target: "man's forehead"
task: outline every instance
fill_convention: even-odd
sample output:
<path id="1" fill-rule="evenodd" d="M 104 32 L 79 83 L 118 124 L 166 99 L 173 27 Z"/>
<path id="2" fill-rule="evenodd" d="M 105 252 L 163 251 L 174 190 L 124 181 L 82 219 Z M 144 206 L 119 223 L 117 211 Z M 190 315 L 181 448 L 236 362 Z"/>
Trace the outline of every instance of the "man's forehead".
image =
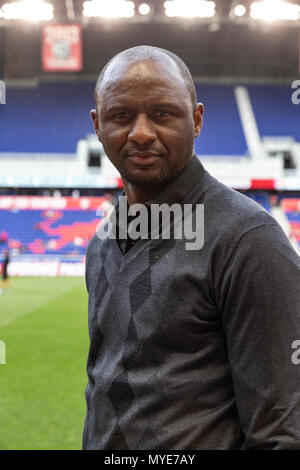
<path id="1" fill-rule="evenodd" d="M 178 82 L 182 82 L 184 85 L 184 80 L 175 62 L 171 58 L 164 54 L 160 54 L 157 58 L 142 58 L 144 57 L 135 58 L 117 57 L 108 67 L 103 78 L 99 91 L 110 88 L 128 79 L 134 79 L 135 83 L 138 81 L 144 82 L 148 79 L 152 78 L 155 74 L 167 79 L 172 78 Z"/>

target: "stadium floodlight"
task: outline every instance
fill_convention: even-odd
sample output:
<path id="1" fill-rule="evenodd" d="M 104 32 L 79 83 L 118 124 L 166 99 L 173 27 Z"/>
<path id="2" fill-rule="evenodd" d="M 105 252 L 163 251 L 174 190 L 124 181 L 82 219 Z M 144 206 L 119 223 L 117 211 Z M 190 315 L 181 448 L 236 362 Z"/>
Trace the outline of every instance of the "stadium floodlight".
<path id="1" fill-rule="evenodd" d="M 49 21 L 53 19 L 53 5 L 45 2 L 41 0 L 21 0 L 10 3 L 7 3 L 2 6 L 2 14 L 4 19 L 9 20 L 16 20 L 39 21 Z"/>
<path id="2" fill-rule="evenodd" d="M 167 17 L 188 17 L 192 18 L 196 17 L 201 18 L 209 18 L 215 16 L 215 11 L 216 5 L 214 1 L 202 0 L 168 0 L 164 2 L 165 13 Z"/>
<path id="3" fill-rule="evenodd" d="M 279 0 L 266 0 L 258 2 L 252 2 L 250 9 L 250 16 L 254 19 L 259 20 L 270 21 L 283 20 L 296 21 L 300 19 L 300 5 Z"/>
<path id="4" fill-rule="evenodd" d="M 244 16 L 246 13 L 246 7 L 243 5 L 240 4 L 238 5 L 234 8 L 234 12 L 235 16 L 240 17 Z"/>
<path id="5" fill-rule="evenodd" d="M 94 17 L 113 18 L 129 18 L 135 15 L 135 5 L 132 1 L 122 0 L 88 0 L 83 3 L 83 15 L 90 18 Z"/>
<path id="6" fill-rule="evenodd" d="M 145 15 L 144 16 L 149 14 L 151 9 L 149 5 L 146 3 L 141 3 L 143 4 L 139 5 L 138 10 L 141 15 Z"/>

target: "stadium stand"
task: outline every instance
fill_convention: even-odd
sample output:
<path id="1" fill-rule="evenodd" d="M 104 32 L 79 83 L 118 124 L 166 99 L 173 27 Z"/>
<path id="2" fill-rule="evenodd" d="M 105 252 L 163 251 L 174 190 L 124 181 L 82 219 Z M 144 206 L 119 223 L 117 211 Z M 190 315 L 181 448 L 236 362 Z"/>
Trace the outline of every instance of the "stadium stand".
<path id="1" fill-rule="evenodd" d="M 75 153 L 78 140 L 84 138 L 89 134 L 94 133 L 88 110 L 94 106 L 93 99 L 93 82 L 84 82 L 48 83 L 42 82 L 38 87 L 30 88 L 8 88 L 7 97 L 11 105 L 5 108 L 0 145 L 0 152 L 65 153 Z M 204 124 L 201 134 L 201 138 L 196 140 L 195 145 L 196 152 L 201 155 L 218 155 L 241 156 L 247 154 L 247 147 L 235 99 L 233 85 L 196 85 L 198 100 L 203 102 L 205 107 Z M 291 136 L 300 142 L 300 133 L 298 108 L 291 103 L 291 90 L 289 86 L 267 85 L 253 86 L 247 86 L 257 121 L 259 131 L 262 136 Z M 15 109 L 18 109 L 18 139 L 15 133 Z"/>
<path id="2" fill-rule="evenodd" d="M 88 242 L 95 232 L 98 224 L 102 218 L 103 213 L 99 212 L 99 208 L 103 207 L 103 198 L 98 198 L 99 202 L 98 209 L 94 204 L 94 207 L 87 209 L 68 209 L 60 210 L 49 207 L 43 210 L 31 209 L 18 209 L 14 207 L 9 209 L 0 209 L 0 243 L 2 248 L 7 248 L 11 250 L 13 254 L 32 255 L 39 255 L 84 256 Z M 266 210 L 270 211 L 270 203 L 268 194 L 261 192 L 249 192 L 247 195 L 263 206 Z M 300 224 L 300 212 L 298 224 Z"/>
<path id="3" fill-rule="evenodd" d="M 9 199 L 1 198 L 2 207 L 7 201 L 12 206 L 6 209 L 0 209 L 0 240 L 1 248 L 7 248 L 15 255 L 55 255 L 64 256 L 68 255 L 82 258 L 85 254 L 87 243 L 95 232 L 100 221 L 106 215 L 105 211 L 112 207 L 110 202 L 101 197 L 71 199 L 73 198 L 61 198 L 56 204 L 65 206 L 64 209 L 53 208 L 53 204 L 46 205 L 50 198 L 37 197 L 27 198 L 16 198 L 12 197 Z M 42 210 L 32 208 L 35 204 L 44 205 Z M 20 203 L 28 207 L 21 209 L 16 205 Z"/>
<path id="4" fill-rule="evenodd" d="M 255 114 L 259 131 L 262 136 L 272 136 L 285 137 L 290 136 L 295 138 L 300 143 L 299 109 L 299 108 L 292 103 L 291 98 L 291 87 L 281 85 L 252 85 L 247 87 Z"/>
<path id="5" fill-rule="evenodd" d="M 203 102 L 205 110 L 204 115 L 204 124 L 201 133 L 201 138 L 195 141 L 195 152 L 201 155 L 220 155 L 241 156 L 245 155 L 247 151 L 247 147 L 234 95 L 234 87 L 230 86 L 204 85 L 197 85 L 196 88 L 198 100 Z"/>
<path id="6" fill-rule="evenodd" d="M 1 221 L 5 220 L 5 227 L 8 234 L 8 239 L 7 244 L 9 249 L 17 250 L 22 253 L 39 254 L 71 254 L 75 252 L 79 255 L 85 253 L 87 242 L 91 237 L 95 231 L 100 219 L 96 217 L 96 211 L 53 211 L 22 210 L 18 211 L 1 211 L 0 216 Z"/>
<path id="7" fill-rule="evenodd" d="M 88 112 L 93 106 L 93 83 L 77 83 L 69 82 L 67 83 L 41 83 L 38 87 L 30 88 L 8 88 L 7 95 L 10 105 L 5 108 L 2 127 L 2 137 L 0 143 L 0 152 L 43 153 L 75 153 L 78 140 L 93 132 L 91 120 Z M 18 109 L 17 139 L 15 125 L 16 115 Z"/>
<path id="8" fill-rule="evenodd" d="M 15 153 L 75 153 L 78 140 L 94 132 L 88 110 L 94 106 L 93 99 L 93 91 L 94 83 L 68 83 L 42 83 L 36 88 L 8 88 L 7 97 L 11 105 L 5 108 L 3 127 L 3 137 L 0 142 L 0 152 Z M 205 105 L 205 116 L 201 139 L 197 139 L 195 145 L 196 152 L 203 155 L 219 155 L 242 156 L 246 154 L 247 148 L 235 100 L 233 86 L 211 85 L 197 85 L 198 99 Z M 16 140 L 15 127 L 15 109 L 18 109 L 18 137 Z"/>
<path id="9" fill-rule="evenodd" d="M 49 188 L 90 189 L 121 188 L 110 174 L 100 182 L 94 178 L 96 174 L 104 175 L 103 159 L 100 168 L 89 168 L 89 156 L 95 149 L 91 137 L 98 146 L 89 112 L 94 106 L 93 94 L 95 81 L 41 81 L 37 85 L 13 84 L 7 87 L 7 99 L 10 105 L 1 108 L 2 120 L 0 131 L 0 163 L 2 183 L 1 194 L 15 195 L 24 194 L 32 188 Z M 269 190 L 299 190 L 296 173 L 292 174 L 289 182 L 283 172 L 284 167 L 280 159 L 269 158 L 267 152 L 262 156 L 252 155 L 241 109 L 236 92 L 236 86 L 205 82 L 196 84 L 198 100 L 204 103 L 204 124 L 199 138 L 195 140 L 195 150 L 205 166 L 215 177 L 246 194 L 283 222 L 287 231 L 300 243 L 300 212 L 271 207 Z M 100 221 L 96 209 L 73 208 L 54 208 L 49 206 L 42 209 L 30 208 L 10 208 L 0 207 L 0 232 L 7 233 L 7 240 L 0 241 L 2 247 L 7 246 L 15 257 L 35 256 L 40 259 L 51 256 L 84 258 L 87 244 Z M 300 129 L 298 124 L 299 110 L 291 101 L 291 88 L 287 85 L 258 85 L 246 84 L 243 88 L 248 91 L 262 146 L 264 137 L 284 138 L 291 137 L 295 140 L 300 164 Z M 16 128 L 16 109 L 19 123 Z M 60 186 L 62 179 L 67 186 Z M 40 186 L 35 182 L 39 178 Z M 85 185 L 80 185 L 84 179 Z"/>
<path id="10" fill-rule="evenodd" d="M 281 206 L 285 213 L 290 225 L 291 229 L 291 234 L 297 241 L 300 248 L 300 199 L 296 198 L 286 198 L 281 200 Z"/>

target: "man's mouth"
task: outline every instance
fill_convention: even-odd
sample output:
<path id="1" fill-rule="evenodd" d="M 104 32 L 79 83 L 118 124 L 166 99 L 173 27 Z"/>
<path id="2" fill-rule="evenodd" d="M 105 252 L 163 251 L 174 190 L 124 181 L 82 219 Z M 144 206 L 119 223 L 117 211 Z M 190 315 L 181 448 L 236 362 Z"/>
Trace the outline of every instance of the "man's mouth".
<path id="1" fill-rule="evenodd" d="M 141 166 L 148 166 L 152 165 L 158 161 L 161 157 L 158 153 L 146 152 L 132 152 L 128 154 L 128 159 L 136 165 Z"/>

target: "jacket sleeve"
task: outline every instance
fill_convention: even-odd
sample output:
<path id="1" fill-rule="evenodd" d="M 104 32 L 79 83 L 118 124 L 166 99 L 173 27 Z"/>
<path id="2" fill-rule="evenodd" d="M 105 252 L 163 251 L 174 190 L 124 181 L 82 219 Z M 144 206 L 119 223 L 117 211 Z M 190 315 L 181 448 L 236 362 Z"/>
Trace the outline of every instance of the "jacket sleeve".
<path id="1" fill-rule="evenodd" d="M 245 446 L 249 449 L 300 449 L 300 360 L 300 325 L 300 259 L 280 227 L 275 224 L 262 224 L 253 228 L 242 235 L 229 258 L 226 268 L 223 273 L 219 295 L 219 303 L 226 339 L 228 355 L 237 407 L 245 437 Z"/>
<path id="2" fill-rule="evenodd" d="M 95 281 L 95 277 L 97 269 L 98 255 L 97 244 L 99 241 L 97 237 L 97 234 L 94 234 L 88 245 L 86 253 L 85 268 L 85 278 L 86 288 L 88 292 L 89 293 L 90 293 L 91 285 Z"/>

